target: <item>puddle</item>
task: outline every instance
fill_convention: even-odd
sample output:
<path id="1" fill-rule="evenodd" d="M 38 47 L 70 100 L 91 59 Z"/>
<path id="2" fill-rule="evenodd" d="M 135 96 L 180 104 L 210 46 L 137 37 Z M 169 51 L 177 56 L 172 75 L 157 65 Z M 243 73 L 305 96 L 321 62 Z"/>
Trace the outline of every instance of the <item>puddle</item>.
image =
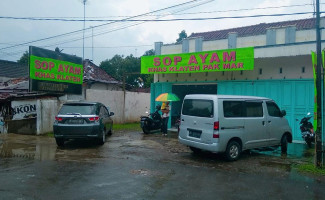
<path id="1" fill-rule="evenodd" d="M 291 172 L 292 168 L 291 169 L 291 165 L 292 164 L 283 162 L 275 161 L 260 161 L 260 164 L 263 166 L 271 167 L 274 168 L 274 167 L 284 170 L 288 172 Z"/>
<path id="2" fill-rule="evenodd" d="M 21 143 L 3 142 L 0 146 L 0 158 L 7 158 L 18 157 L 31 159 L 38 160 L 55 160 L 56 146 L 52 145 L 40 144 L 27 144 Z"/>

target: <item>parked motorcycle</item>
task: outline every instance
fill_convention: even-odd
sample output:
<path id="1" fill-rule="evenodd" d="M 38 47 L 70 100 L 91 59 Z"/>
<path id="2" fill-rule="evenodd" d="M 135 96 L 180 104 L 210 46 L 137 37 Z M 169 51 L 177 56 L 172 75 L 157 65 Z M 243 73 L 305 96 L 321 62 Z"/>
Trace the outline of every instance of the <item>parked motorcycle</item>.
<path id="1" fill-rule="evenodd" d="M 302 136 L 302 137 L 305 141 L 307 143 L 308 147 L 311 147 L 312 143 L 316 142 L 315 141 L 315 136 L 313 126 L 311 122 L 309 120 L 313 117 L 309 114 L 311 113 L 307 113 L 307 115 L 301 119 L 300 123 L 300 128 Z"/>
<path id="2" fill-rule="evenodd" d="M 157 107 L 156 105 L 156 111 L 153 113 L 151 113 L 147 116 L 141 116 L 141 127 L 142 129 L 145 134 L 149 134 L 150 132 L 151 131 L 161 129 L 162 123 L 162 119 L 161 114 L 159 114 L 161 107 L 159 104 Z"/>

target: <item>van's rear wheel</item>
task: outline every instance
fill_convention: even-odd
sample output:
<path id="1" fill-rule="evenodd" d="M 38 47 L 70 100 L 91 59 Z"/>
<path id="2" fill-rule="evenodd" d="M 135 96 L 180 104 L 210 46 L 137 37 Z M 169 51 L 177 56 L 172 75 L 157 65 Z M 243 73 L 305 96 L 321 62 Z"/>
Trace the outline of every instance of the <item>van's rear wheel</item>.
<path id="1" fill-rule="evenodd" d="M 287 148 L 288 144 L 287 135 L 283 135 L 281 139 L 281 153 L 282 153 L 286 154 L 287 152 Z"/>
<path id="2" fill-rule="evenodd" d="M 232 141 L 228 143 L 225 154 L 227 160 L 229 161 L 233 161 L 238 160 L 241 153 L 241 145 L 236 141 Z"/>
<path id="3" fill-rule="evenodd" d="M 189 147 L 193 153 L 197 154 L 201 152 L 203 150 L 193 147 Z"/>

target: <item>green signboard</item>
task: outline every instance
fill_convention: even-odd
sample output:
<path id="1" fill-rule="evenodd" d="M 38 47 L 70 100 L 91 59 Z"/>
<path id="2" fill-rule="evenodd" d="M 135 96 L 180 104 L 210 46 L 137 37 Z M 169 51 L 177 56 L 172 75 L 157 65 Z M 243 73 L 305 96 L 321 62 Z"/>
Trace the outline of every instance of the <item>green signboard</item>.
<path id="1" fill-rule="evenodd" d="M 59 82 L 64 82 L 78 84 L 82 84 L 83 76 L 83 70 L 82 65 L 69 62 L 47 58 L 40 57 L 32 55 L 30 57 L 30 78 L 38 80 L 43 80 Z"/>
<path id="2" fill-rule="evenodd" d="M 253 46 L 248 48 L 243 48 L 211 51 L 190 53 L 168 55 L 146 56 L 141 56 L 141 73 L 144 74 L 177 73 L 185 73 L 208 72 L 225 71 L 248 70 L 254 70 L 254 50 Z"/>
<path id="3" fill-rule="evenodd" d="M 78 57 L 35 47 L 30 47 L 30 56 L 29 60 L 30 66 L 29 68 L 30 72 L 30 91 L 42 91 L 60 93 L 82 94 L 83 72 L 82 59 Z"/>

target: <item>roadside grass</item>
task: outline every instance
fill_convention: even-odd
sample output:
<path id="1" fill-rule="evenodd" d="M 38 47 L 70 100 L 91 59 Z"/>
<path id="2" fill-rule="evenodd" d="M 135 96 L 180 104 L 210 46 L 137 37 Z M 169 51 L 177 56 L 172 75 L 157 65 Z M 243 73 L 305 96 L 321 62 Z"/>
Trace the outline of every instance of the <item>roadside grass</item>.
<path id="1" fill-rule="evenodd" d="M 49 133 L 45 133 L 44 136 L 51 137 L 55 138 L 54 137 L 54 133 L 52 132 L 47 132 Z"/>
<path id="2" fill-rule="evenodd" d="M 314 163 L 314 160 L 315 150 L 316 149 L 312 148 L 307 151 L 308 154 L 312 155 L 306 163 L 297 164 L 293 167 L 295 168 L 300 172 L 306 174 L 310 174 L 318 176 L 325 176 L 325 168 L 317 168 Z"/>
<path id="3" fill-rule="evenodd" d="M 298 171 L 302 173 L 306 173 L 309 174 L 325 176 L 325 168 L 320 168 L 314 167 L 316 166 L 312 163 L 307 163 L 305 164 L 300 164 L 296 166 Z"/>
<path id="4" fill-rule="evenodd" d="M 117 124 L 114 124 L 113 127 L 113 131 L 139 131 L 141 130 L 140 123 L 138 122 L 136 122 L 134 123 Z"/>

